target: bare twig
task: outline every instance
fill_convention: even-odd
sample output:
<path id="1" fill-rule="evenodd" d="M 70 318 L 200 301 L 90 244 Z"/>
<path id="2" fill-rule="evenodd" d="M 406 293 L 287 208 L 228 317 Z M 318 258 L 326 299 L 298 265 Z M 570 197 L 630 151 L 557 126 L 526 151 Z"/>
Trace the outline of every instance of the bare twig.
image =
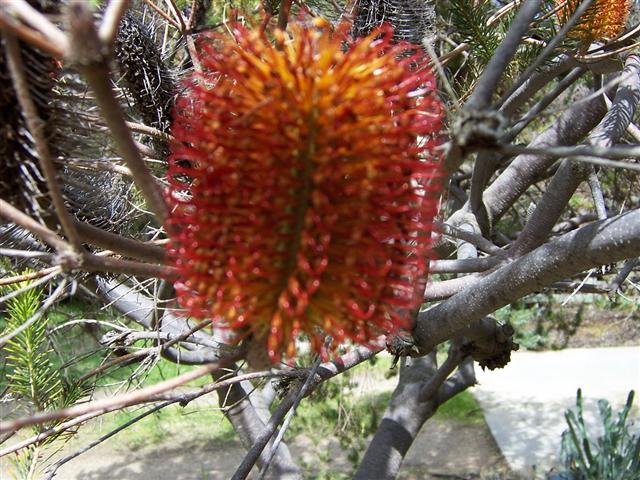
<path id="1" fill-rule="evenodd" d="M 569 157 L 578 161 L 596 164 L 606 164 L 608 166 L 636 170 L 640 169 L 640 165 L 636 163 L 632 163 L 628 161 L 614 161 L 605 159 L 618 159 L 622 160 L 632 158 L 636 159 L 640 158 L 640 147 L 636 146 L 618 145 L 607 147 L 602 147 L 594 145 L 561 146 L 535 147 L 531 147 L 515 145 L 500 145 L 496 147 L 502 152 L 510 155 L 519 154 L 532 154 L 556 157 Z"/>
<path id="2" fill-rule="evenodd" d="M 613 280 L 608 288 L 611 297 L 620 289 L 620 287 L 635 267 L 640 261 L 640 259 L 636 257 L 637 258 L 631 258 L 626 260 L 622 268 Z"/>
<path id="3" fill-rule="evenodd" d="M 485 271 L 496 266 L 501 260 L 499 257 L 491 256 L 493 257 L 486 257 L 465 259 L 449 260 L 433 260 L 430 262 L 429 271 L 431 273 L 469 273 Z"/>
<path id="4" fill-rule="evenodd" d="M 25 250 L 20 250 L 8 248 L 0 248 L 0 255 L 4 256 L 21 258 L 40 259 L 44 261 L 48 261 L 52 258 L 52 254 L 46 252 L 42 252 Z"/>
<path id="5" fill-rule="evenodd" d="M 486 108 L 490 105 L 493 94 L 505 69 L 515 53 L 520 44 L 522 38 L 528 30 L 531 21 L 538 12 L 540 5 L 540 0 L 527 0 L 520 8 L 501 44 L 496 50 L 481 76 L 473 93 L 465 105 L 465 110 L 481 110 Z"/>
<path id="6" fill-rule="evenodd" d="M 586 69 L 579 67 L 574 69 L 569 73 L 549 92 L 530 109 L 525 116 L 521 118 L 501 140 L 503 142 L 509 142 L 518 136 L 538 115 L 541 112 L 563 92 L 568 88 L 575 84 L 576 80 L 580 78 L 586 71 Z"/>
<path id="7" fill-rule="evenodd" d="M 592 168 L 592 171 L 590 172 L 588 181 L 591 191 L 598 218 L 598 219 L 602 220 L 607 218 L 607 214 L 605 202 L 603 192 L 596 172 Z"/>
<path id="8" fill-rule="evenodd" d="M 437 395 L 439 388 L 460 363 L 464 357 L 460 349 L 460 342 L 453 341 L 449 349 L 448 355 L 445 361 L 437 370 L 431 378 L 425 383 L 420 392 L 419 399 L 422 401 L 428 401 Z"/>
<path id="9" fill-rule="evenodd" d="M 246 478 L 260 456 L 265 447 L 273 435 L 277 427 L 283 419 L 293 404 L 298 392 L 294 390 L 287 395 L 278 406 L 272 415 L 265 427 L 255 440 L 251 448 L 234 474 L 231 480 L 237 480 Z M 308 376 L 314 380 L 308 391 L 309 393 L 318 384 L 368 359 L 375 355 L 377 351 L 362 347 L 358 347 L 352 351 L 330 362 L 320 365 L 315 377 Z"/>
<path id="10" fill-rule="evenodd" d="M 133 275 L 137 275 L 151 278 L 167 276 L 171 276 L 174 271 L 173 267 L 168 267 L 160 265 L 110 258 L 101 257 L 97 255 L 85 254 L 83 257 L 82 269 L 86 271 L 91 272 L 104 272 L 121 273 Z"/>
<path id="11" fill-rule="evenodd" d="M 51 42 L 50 39 L 44 36 L 39 32 L 19 23 L 13 18 L 2 11 L 0 11 L 0 28 L 5 31 L 49 54 L 55 57 L 62 57 L 65 52 L 61 47 Z"/>
<path id="12" fill-rule="evenodd" d="M 41 270 L 23 274 L 10 277 L 0 278 L 0 286 L 18 283 L 43 277 L 48 275 L 52 273 L 59 273 L 62 269 L 58 266 L 51 267 Z"/>
<path id="13" fill-rule="evenodd" d="M 58 275 L 59 275 L 59 271 L 54 271 L 36 281 L 31 282 L 24 286 L 12 291 L 4 296 L 0 297 L 0 304 L 1 304 L 29 290 L 36 288 L 52 279 Z"/>
<path id="14" fill-rule="evenodd" d="M 117 35 L 119 27 L 119 24 L 129 5 L 129 0 L 111 0 L 105 10 L 101 24 L 99 28 L 99 37 L 102 42 L 107 45 L 111 45 L 114 41 Z"/>
<path id="15" fill-rule="evenodd" d="M 148 5 L 155 11 L 165 20 L 170 24 L 177 29 L 181 29 L 178 23 L 159 7 L 151 0 L 142 0 Z"/>
<path id="16" fill-rule="evenodd" d="M 503 96 L 501 100 L 501 104 L 514 94 L 531 76 L 545 60 L 549 55 L 565 37 L 567 33 L 595 0 L 584 0 L 574 12 L 551 41 L 549 41 L 543 50 L 519 77 L 517 81 L 512 86 Z"/>
<path id="17" fill-rule="evenodd" d="M 10 421 L 0 422 L 0 433 L 19 429 L 27 426 L 40 424 L 55 420 L 76 417 L 92 412 L 101 412 L 105 413 L 147 401 L 151 397 L 173 389 L 179 386 L 209 374 L 237 360 L 239 354 L 235 353 L 227 357 L 221 359 L 217 362 L 204 366 L 162 382 L 147 387 L 110 398 L 77 405 L 60 410 L 41 412 L 25 417 Z"/>
<path id="18" fill-rule="evenodd" d="M 527 101 L 536 93 L 551 81 L 560 75 L 571 69 L 575 62 L 572 58 L 564 57 L 555 64 L 542 71 L 535 73 L 505 100 L 504 100 L 500 109 L 505 115 L 509 116 L 513 114 Z"/>
<path id="19" fill-rule="evenodd" d="M 172 404 L 174 402 L 166 402 L 155 406 L 143 413 L 133 418 L 104 435 L 84 446 L 75 452 L 60 459 L 47 468 L 44 479 L 49 480 L 53 478 L 60 467 L 70 461 L 110 438 L 134 424 L 152 414 Z"/>
<path id="20" fill-rule="evenodd" d="M 261 470 L 258 478 L 261 480 L 265 478 L 270 464 L 273 459 L 280 444 L 301 400 L 306 395 L 310 388 L 321 361 L 321 357 L 319 354 L 314 365 L 300 389 L 294 400 L 294 402 L 285 419 L 273 443 L 270 448 L 266 461 Z M 324 349 L 327 350 L 332 339 L 329 337 L 325 340 Z"/>
<path id="21" fill-rule="evenodd" d="M 0 216 L 1 216 L 24 228 L 43 241 L 60 252 L 72 252 L 71 246 L 61 238 L 53 231 L 42 225 L 4 200 L 0 199 Z"/>
<path id="22" fill-rule="evenodd" d="M 34 8 L 27 2 L 23 0 L 2 0 L 1 3 L 4 9 L 17 17 L 21 20 L 35 29 L 48 39 L 48 41 L 57 46 L 62 51 L 68 51 L 68 40 L 66 35 L 57 27 L 47 19 L 44 15 Z"/>
<path id="23" fill-rule="evenodd" d="M 146 261 L 160 263 L 164 262 L 165 250 L 161 247 L 111 233 L 92 226 L 83 222 L 75 221 L 76 228 L 83 240 L 94 245 L 131 257 Z"/>
<path id="24" fill-rule="evenodd" d="M 238 383 L 248 380 L 269 377 L 295 376 L 297 372 L 272 372 L 264 371 L 235 376 L 231 378 L 215 382 L 205 386 L 193 392 L 183 393 L 176 395 L 167 395 L 161 394 L 152 396 L 145 400 L 145 402 L 154 402 L 159 401 L 171 404 L 180 403 L 183 407 L 195 399 L 212 392 L 229 386 Z M 98 411 L 80 416 L 51 428 L 4 449 L 0 451 L 0 457 L 13 453 L 31 445 L 40 442 L 53 435 L 56 435 L 87 421 L 110 412 Z"/>
<path id="25" fill-rule="evenodd" d="M 129 129 L 134 132 L 149 135 L 168 142 L 175 141 L 173 136 L 158 129 L 142 124 L 134 122 L 127 121 L 126 124 Z"/>
<path id="26" fill-rule="evenodd" d="M 436 227 L 441 230 L 443 234 L 452 237 L 463 240 L 474 245 L 484 252 L 492 255 L 501 256 L 505 255 L 504 251 L 490 241 L 480 235 L 476 235 L 470 232 L 468 232 L 449 224 L 440 222 L 435 222 Z"/>
<path id="27" fill-rule="evenodd" d="M 614 262 L 628 258 L 640 256 L 640 210 L 633 210 L 603 221 L 594 222 L 551 241 L 475 282 L 474 287 L 465 289 L 449 299 L 420 314 L 413 334 L 420 351 L 429 352 L 434 346 L 453 336 L 468 324 L 527 294 L 593 267 Z"/>

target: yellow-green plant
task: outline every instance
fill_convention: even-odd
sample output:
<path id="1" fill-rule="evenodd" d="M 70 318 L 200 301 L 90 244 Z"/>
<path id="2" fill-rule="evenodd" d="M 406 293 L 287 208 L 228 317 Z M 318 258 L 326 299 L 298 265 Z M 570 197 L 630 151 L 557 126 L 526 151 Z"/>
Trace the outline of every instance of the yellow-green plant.
<path id="1" fill-rule="evenodd" d="M 605 400 L 599 400 L 598 405 L 600 417 L 602 421 L 604 433 L 594 443 L 589 437 L 583 417 L 583 404 L 581 388 L 577 390 L 576 411 L 568 410 L 565 415 L 569 429 L 562 434 L 561 458 L 566 471 L 556 477 L 560 480 L 632 480 L 640 477 L 640 435 L 631 433 L 629 429 L 630 425 L 629 416 L 632 407 L 634 396 L 634 391 L 630 391 L 625 405 L 616 418 L 613 414 L 610 404 Z"/>
<path id="2" fill-rule="evenodd" d="M 28 280 L 23 282 L 7 285 L 2 293 L 20 292 L 5 303 L 5 327 L 1 336 L 12 336 L 3 348 L 6 355 L 6 378 L 8 382 L 6 394 L 14 398 L 20 409 L 30 412 L 50 410 L 74 404 L 86 392 L 86 388 L 79 383 L 66 381 L 61 370 L 55 365 L 53 352 L 47 337 L 48 316 L 42 314 L 36 321 L 31 321 L 40 309 L 44 294 L 41 287 L 28 288 L 33 281 Z M 33 478 L 44 447 L 60 436 L 53 435 L 24 449 L 13 459 L 17 478 L 26 479 Z M 49 423 L 34 427 L 34 434 L 40 433 L 53 426 Z"/>

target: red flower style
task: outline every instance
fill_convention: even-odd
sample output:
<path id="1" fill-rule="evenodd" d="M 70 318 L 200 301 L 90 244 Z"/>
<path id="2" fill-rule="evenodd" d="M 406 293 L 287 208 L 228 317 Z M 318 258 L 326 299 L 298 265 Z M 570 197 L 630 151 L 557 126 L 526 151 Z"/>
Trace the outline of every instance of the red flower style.
<path id="1" fill-rule="evenodd" d="M 295 337 L 307 333 L 315 350 L 321 352 L 323 335 L 332 335 L 335 346 L 347 339 L 365 345 L 378 335 L 412 327 L 412 313 L 420 305 L 426 283 L 433 217 L 437 210 L 442 173 L 439 155 L 435 152 L 442 123 L 442 105 L 435 94 L 435 81 L 417 47 L 392 43 L 392 29 L 385 26 L 363 39 L 351 40 L 347 23 L 334 29 L 318 19 L 310 24 L 292 23 L 288 32 L 276 31 L 274 46 L 263 33 L 232 24 L 232 36 L 212 36 L 204 43 L 201 61 L 206 73 L 194 77 L 177 105 L 173 133 L 175 137 L 168 174 L 172 212 L 166 226 L 170 237 L 169 258 L 178 271 L 175 283 L 179 303 L 194 317 L 210 319 L 235 331 L 240 339 L 250 335 L 265 340 L 271 361 L 295 356 Z"/>

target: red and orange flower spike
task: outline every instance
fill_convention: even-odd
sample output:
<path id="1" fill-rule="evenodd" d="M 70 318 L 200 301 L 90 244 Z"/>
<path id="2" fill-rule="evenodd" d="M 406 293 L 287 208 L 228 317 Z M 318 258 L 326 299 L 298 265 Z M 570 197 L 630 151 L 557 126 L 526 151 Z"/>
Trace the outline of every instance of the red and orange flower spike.
<path id="1" fill-rule="evenodd" d="M 594 1 L 568 35 L 571 38 L 577 38 L 583 41 L 583 43 L 590 44 L 596 40 L 610 40 L 615 38 L 623 32 L 630 12 L 630 0 L 594 0 Z M 566 21 L 581 4 L 583 0 L 556 0 L 556 5 L 561 8 L 558 13 L 561 22 Z"/>
<path id="2" fill-rule="evenodd" d="M 170 236 L 169 257 L 179 274 L 175 283 L 179 302 L 193 317 L 208 318 L 237 332 L 240 339 L 249 335 L 265 340 L 271 361 L 295 356 L 295 338 L 303 332 L 310 337 L 314 350 L 321 351 L 323 335 L 332 335 L 335 346 L 348 339 L 364 345 L 380 334 L 412 327 L 411 313 L 420 305 L 426 282 L 432 224 L 440 194 L 442 170 L 436 149 L 444 111 L 435 93 L 435 81 L 423 58 L 405 44 L 392 44 L 392 28 L 384 27 L 365 38 L 352 41 L 346 23 L 334 29 L 317 19 L 310 25 L 292 23 L 287 33 L 277 30 L 275 46 L 260 32 L 232 24 L 232 37 L 210 37 L 201 60 L 206 73 L 193 79 L 177 106 L 173 132 L 176 138 L 168 172 L 172 212 L 166 226 Z"/>

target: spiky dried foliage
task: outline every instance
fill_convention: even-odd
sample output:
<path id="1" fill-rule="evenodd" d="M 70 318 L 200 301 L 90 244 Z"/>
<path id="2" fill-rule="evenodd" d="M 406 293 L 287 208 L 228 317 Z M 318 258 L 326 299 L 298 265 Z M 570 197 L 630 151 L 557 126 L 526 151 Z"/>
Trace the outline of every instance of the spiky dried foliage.
<path id="1" fill-rule="evenodd" d="M 125 89 L 127 94 L 126 98 L 131 105 L 135 113 L 142 119 L 143 123 L 164 132 L 168 131 L 171 124 L 171 112 L 176 91 L 176 86 L 173 74 L 164 62 L 150 25 L 143 22 L 136 13 L 129 11 L 123 16 L 115 44 L 115 55 L 121 75 L 121 84 Z M 165 158 L 168 153 L 168 147 L 166 142 L 154 138 L 153 145 L 161 158 Z"/>
<path id="2" fill-rule="evenodd" d="M 36 106 L 38 116 L 43 123 L 47 145 L 59 169 L 59 180 L 68 210 L 80 220 L 109 231 L 123 233 L 130 230 L 139 215 L 131 215 L 131 182 L 116 174 L 107 171 L 99 164 L 111 162 L 114 155 L 108 136 L 101 126 L 96 107 L 87 95 L 86 86 L 75 72 L 33 47 L 20 42 L 20 51 L 30 94 Z M 43 219 L 51 228 L 57 228 L 55 217 L 50 209 L 46 183 L 40 169 L 37 151 L 23 116 L 8 69 L 4 43 L 0 43 L 0 197 L 33 216 Z M 33 7 L 44 13 L 52 14 L 59 13 L 62 3 L 45 0 L 30 1 Z M 14 228 L 5 228 L 0 235 L 3 244 L 13 244 L 29 237 L 16 232 Z M 24 248 L 33 248 L 27 241 Z M 164 130 L 169 126 L 166 120 Z"/>
<path id="3" fill-rule="evenodd" d="M 35 216 L 39 217 L 47 207 L 46 192 L 46 184 L 38 163 L 38 159 L 34 144 L 21 111 L 9 71 L 4 42 L 0 39 L 0 197 Z M 29 84 L 29 91 L 35 102 L 39 116 L 43 119 L 46 134 L 52 145 L 56 144 L 55 116 L 52 95 L 57 69 L 52 59 L 33 48 L 21 43 L 20 48 Z"/>
<path id="4" fill-rule="evenodd" d="M 333 337 L 337 346 L 346 339 L 365 344 L 379 334 L 410 327 L 410 312 L 420 304 L 425 285 L 432 219 L 436 210 L 440 163 L 433 151 L 442 120 L 442 106 L 434 94 L 434 78 L 419 54 L 405 55 L 416 46 L 392 43 L 393 30 L 387 26 L 356 42 L 347 36 L 351 25 L 343 24 L 334 31 L 320 19 L 313 26 L 295 23 L 287 34 L 277 30 L 275 47 L 264 34 L 233 25 L 233 38 L 218 36 L 203 44 L 206 75 L 194 78 L 186 95 L 179 100 L 173 133 L 177 140 L 170 159 L 169 178 L 173 211 L 166 228 L 171 240 L 169 255 L 179 273 L 175 285 L 180 304 L 193 316 L 217 321 L 244 335 L 266 338 L 271 361 L 295 354 L 295 339 L 300 332 L 308 335 L 316 352 L 321 350 L 324 333 Z"/>
<path id="5" fill-rule="evenodd" d="M 355 36 L 365 36 L 386 21 L 394 27 L 394 39 L 403 40 L 420 45 L 425 37 L 430 36 L 433 32 L 435 16 L 435 8 L 432 0 L 361 0 L 357 2 L 353 29 Z"/>
<path id="6" fill-rule="evenodd" d="M 599 40 L 610 40 L 616 38 L 625 28 L 631 5 L 631 0 L 595 0 L 587 10 L 583 16 L 570 32 L 568 36 L 572 38 L 580 39 L 583 43 L 589 44 L 594 41 Z M 559 19 L 563 23 L 574 13 L 581 3 L 581 0 L 556 0 L 556 4 L 563 7 L 558 12 Z"/>

